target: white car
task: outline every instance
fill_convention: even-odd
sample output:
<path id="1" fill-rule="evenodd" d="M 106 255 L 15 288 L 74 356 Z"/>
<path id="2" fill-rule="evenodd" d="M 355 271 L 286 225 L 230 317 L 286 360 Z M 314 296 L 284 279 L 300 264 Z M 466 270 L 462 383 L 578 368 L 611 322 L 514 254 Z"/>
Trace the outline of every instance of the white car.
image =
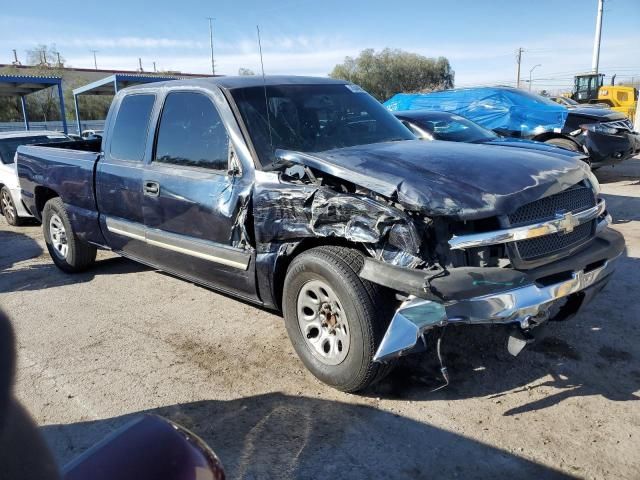
<path id="1" fill-rule="evenodd" d="M 86 140 L 101 139 L 103 135 L 104 131 L 100 130 L 89 129 L 87 130 L 82 131 L 81 135 L 82 139 Z"/>
<path id="2" fill-rule="evenodd" d="M 10 225 L 20 225 L 25 218 L 32 216 L 24 206 L 21 197 L 21 192 L 18 180 L 16 165 L 14 159 L 17 148 L 21 145 L 71 141 L 69 137 L 59 132 L 53 131 L 16 131 L 0 133 L 0 211 Z"/>

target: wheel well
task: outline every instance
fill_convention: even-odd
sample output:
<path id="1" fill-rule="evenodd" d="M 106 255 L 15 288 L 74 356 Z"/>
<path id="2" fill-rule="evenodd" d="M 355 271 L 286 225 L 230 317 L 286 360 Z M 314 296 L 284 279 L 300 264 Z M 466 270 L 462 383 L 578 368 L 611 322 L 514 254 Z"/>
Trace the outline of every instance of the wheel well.
<path id="1" fill-rule="evenodd" d="M 573 141 L 570 137 L 553 132 L 545 132 L 532 138 L 530 139 L 532 140 L 541 142 L 545 142 L 550 139 L 555 138 L 559 138 L 568 140 Z"/>
<path id="2" fill-rule="evenodd" d="M 273 277 L 273 293 L 277 308 L 281 311 L 282 307 L 282 300 L 284 281 L 289 266 L 295 258 L 306 251 L 316 247 L 330 245 L 341 246 L 359 250 L 369 257 L 369 254 L 363 246 L 338 237 L 326 237 L 324 238 L 309 238 L 303 239 L 300 243 L 295 246 L 294 250 L 287 255 L 278 258 L 275 265 Z"/>
<path id="3" fill-rule="evenodd" d="M 47 187 L 36 187 L 35 192 L 35 203 L 38 214 L 40 216 L 47 201 L 51 199 L 59 196 L 55 191 Z"/>

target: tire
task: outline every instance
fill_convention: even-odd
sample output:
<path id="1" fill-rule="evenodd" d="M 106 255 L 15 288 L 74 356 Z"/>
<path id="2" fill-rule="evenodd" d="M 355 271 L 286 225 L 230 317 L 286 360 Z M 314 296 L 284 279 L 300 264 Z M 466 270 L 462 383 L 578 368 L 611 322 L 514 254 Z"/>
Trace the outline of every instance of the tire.
<path id="1" fill-rule="evenodd" d="M 0 191 L 0 209 L 8 224 L 14 226 L 19 226 L 23 224 L 24 220 L 19 217 L 13 200 L 10 191 L 7 187 L 3 187 Z"/>
<path id="2" fill-rule="evenodd" d="M 308 370 L 321 381 L 341 391 L 354 392 L 362 390 L 384 377 L 391 369 L 393 365 L 373 362 L 373 357 L 380 343 L 391 318 L 392 300 L 385 289 L 360 278 L 358 274 L 364 262 L 364 255 L 357 250 L 335 246 L 324 246 L 308 250 L 294 259 L 288 268 L 283 287 L 283 309 L 286 328 L 293 347 Z M 324 285 L 326 293 L 319 289 Z M 329 303 L 332 307 L 327 310 Z"/>
<path id="3" fill-rule="evenodd" d="M 563 148 L 567 150 L 573 151 L 581 153 L 584 153 L 576 143 L 568 139 L 564 138 L 550 138 L 543 143 L 545 143 L 554 145 Z"/>
<path id="4" fill-rule="evenodd" d="M 42 223 L 46 246 L 53 261 L 57 267 L 66 272 L 73 273 L 84 271 L 94 263 L 97 251 L 96 247 L 78 237 L 71 226 L 64 204 L 60 198 L 56 197 L 46 202 L 42 214 Z"/>

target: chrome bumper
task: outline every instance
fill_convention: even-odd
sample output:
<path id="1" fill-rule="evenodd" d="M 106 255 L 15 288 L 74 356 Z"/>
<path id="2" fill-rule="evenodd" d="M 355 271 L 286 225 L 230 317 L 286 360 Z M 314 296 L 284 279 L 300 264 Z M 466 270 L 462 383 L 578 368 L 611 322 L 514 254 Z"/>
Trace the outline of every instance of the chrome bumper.
<path id="1" fill-rule="evenodd" d="M 398 357 L 414 348 L 421 337 L 426 331 L 435 327 L 456 323 L 469 324 L 519 324 L 521 328 L 527 328 L 548 319 L 550 309 L 556 301 L 578 292 L 583 291 L 601 282 L 606 281 L 615 268 L 618 256 L 606 261 L 599 267 L 586 271 L 582 270 L 573 273 L 571 278 L 558 283 L 542 287 L 532 284 L 506 291 L 457 301 L 444 305 L 436 302 L 415 297 L 409 297 L 395 313 L 384 337 L 374 357 L 374 361 L 382 362 Z"/>

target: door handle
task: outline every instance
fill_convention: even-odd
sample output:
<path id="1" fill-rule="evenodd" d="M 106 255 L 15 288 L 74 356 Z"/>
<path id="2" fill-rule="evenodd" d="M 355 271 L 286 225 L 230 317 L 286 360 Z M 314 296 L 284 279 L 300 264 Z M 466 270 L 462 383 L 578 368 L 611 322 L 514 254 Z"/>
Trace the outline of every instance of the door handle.
<path id="1" fill-rule="evenodd" d="M 159 183 L 150 181 L 145 181 L 144 183 L 143 190 L 145 195 L 152 196 L 158 196 L 160 191 L 160 187 Z"/>

